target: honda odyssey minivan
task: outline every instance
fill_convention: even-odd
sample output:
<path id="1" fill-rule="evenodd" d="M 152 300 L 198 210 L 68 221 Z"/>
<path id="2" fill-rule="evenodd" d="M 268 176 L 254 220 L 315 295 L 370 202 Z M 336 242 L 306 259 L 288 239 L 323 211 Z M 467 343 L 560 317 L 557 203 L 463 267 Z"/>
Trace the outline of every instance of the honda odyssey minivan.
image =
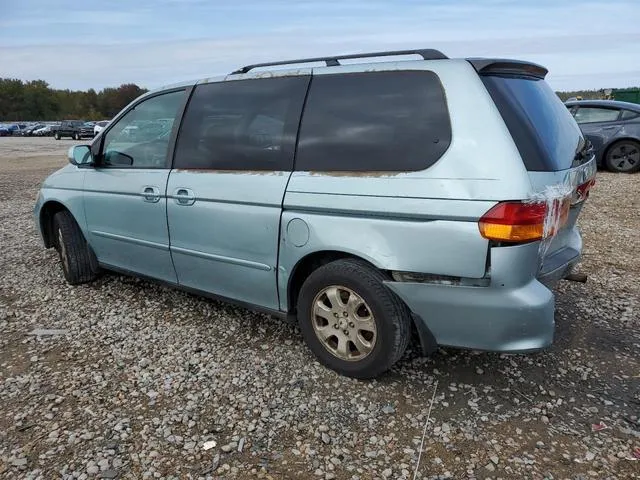
<path id="1" fill-rule="evenodd" d="M 437 50 L 414 50 L 304 59 L 246 66 L 228 75 L 182 83 L 147 93 L 130 104 L 88 145 L 71 147 L 68 165 L 44 180 L 35 208 L 35 218 L 46 247 L 58 250 L 65 279 L 73 285 L 94 280 L 102 269 L 134 275 L 285 318 L 296 318 L 307 345 L 321 363 L 342 374 L 360 378 L 376 377 L 401 358 L 414 332 L 426 354 L 440 345 L 503 352 L 529 352 L 549 346 L 554 336 L 554 284 L 569 275 L 580 258 L 582 243 L 576 222 L 595 176 L 594 157 L 570 113 L 544 80 L 547 70 L 529 62 L 495 59 L 450 59 Z"/>

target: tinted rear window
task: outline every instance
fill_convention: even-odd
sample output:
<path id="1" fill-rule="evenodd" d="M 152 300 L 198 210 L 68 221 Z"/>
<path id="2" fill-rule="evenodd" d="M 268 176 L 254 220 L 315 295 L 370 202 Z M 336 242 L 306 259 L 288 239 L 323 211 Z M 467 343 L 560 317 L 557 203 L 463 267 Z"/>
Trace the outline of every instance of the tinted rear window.
<path id="1" fill-rule="evenodd" d="M 413 171 L 426 169 L 438 160 L 447 149 L 451 140 L 451 127 L 443 88 L 436 74 L 428 71 L 406 71 L 402 72 L 380 72 L 326 75 L 313 77 L 302 120 L 295 167 L 299 171 Z"/>
<path id="2" fill-rule="evenodd" d="M 482 79 L 502 116 L 518 148 L 527 170 L 532 171 L 558 171 L 570 168 L 582 160 L 583 156 L 577 156 L 578 152 L 584 148 L 585 143 L 579 128 L 567 108 L 544 80 L 535 78 L 511 76 L 483 75 Z"/>

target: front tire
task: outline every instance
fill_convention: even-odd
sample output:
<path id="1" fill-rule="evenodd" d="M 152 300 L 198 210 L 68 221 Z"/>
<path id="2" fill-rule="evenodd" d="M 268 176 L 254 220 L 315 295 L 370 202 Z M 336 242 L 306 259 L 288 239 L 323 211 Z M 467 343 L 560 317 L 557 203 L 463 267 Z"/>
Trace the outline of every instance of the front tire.
<path id="1" fill-rule="evenodd" d="M 329 263 L 312 272 L 302 285 L 297 303 L 297 313 L 299 325 L 306 343 L 322 364 L 345 376 L 363 379 L 376 377 L 387 370 L 401 358 L 409 343 L 411 328 L 410 312 L 404 303 L 382 283 L 386 278 L 382 273 L 362 260 L 354 259 L 344 259 Z"/>
<path id="2" fill-rule="evenodd" d="M 604 162 L 607 169 L 610 171 L 618 173 L 633 173 L 640 170 L 640 143 L 632 140 L 622 140 L 612 144 L 608 149 L 606 153 Z"/>
<path id="3" fill-rule="evenodd" d="M 55 133 L 54 136 L 55 140 L 60 140 L 61 137 L 60 136 L 58 133 Z"/>
<path id="4" fill-rule="evenodd" d="M 65 278 L 69 284 L 74 285 L 85 283 L 92 281 L 97 277 L 99 270 L 96 258 L 85 239 L 80 228 L 69 211 L 64 210 L 55 214 L 53 221 L 53 230 L 55 247 L 58 252 Z"/>

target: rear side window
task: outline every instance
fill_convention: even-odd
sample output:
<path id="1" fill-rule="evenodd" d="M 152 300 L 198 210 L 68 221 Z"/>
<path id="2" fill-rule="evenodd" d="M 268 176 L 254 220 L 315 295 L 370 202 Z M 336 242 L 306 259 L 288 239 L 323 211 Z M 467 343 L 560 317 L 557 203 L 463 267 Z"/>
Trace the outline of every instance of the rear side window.
<path id="1" fill-rule="evenodd" d="M 628 110 L 623 110 L 622 116 L 621 119 L 624 120 L 631 120 L 640 117 L 640 113 L 634 111 Z"/>
<path id="2" fill-rule="evenodd" d="M 451 127 L 443 88 L 436 73 L 423 71 L 404 71 L 326 75 L 317 75 L 312 81 L 301 124 L 295 169 L 301 171 L 414 171 L 426 169 L 437 161 L 447 149 L 451 141 Z"/>
<path id="3" fill-rule="evenodd" d="M 544 80 L 531 77 L 504 75 L 483 75 L 482 80 L 498 109 L 515 142 L 527 170 L 532 171 L 556 171 L 568 169 L 586 157 L 580 155 L 586 144 L 578 126 L 567 108 Z"/>
<path id="4" fill-rule="evenodd" d="M 616 109 L 593 107 L 579 107 L 574 116 L 574 117 L 579 124 L 585 123 L 604 122 L 617 121 L 620 111 L 621 110 Z"/>
<path id="5" fill-rule="evenodd" d="M 185 113 L 177 143 L 173 168 L 190 169 L 292 171 L 297 129 L 310 77 L 280 77 L 282 78 L 238 80 L 200 85 L 195 90 Z"/>

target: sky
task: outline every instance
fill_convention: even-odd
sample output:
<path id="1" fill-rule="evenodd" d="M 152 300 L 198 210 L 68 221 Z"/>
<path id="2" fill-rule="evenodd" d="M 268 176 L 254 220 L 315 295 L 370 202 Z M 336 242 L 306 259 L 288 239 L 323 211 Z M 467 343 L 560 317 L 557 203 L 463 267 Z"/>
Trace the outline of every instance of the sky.
<path id="1" fill-rule="evenodd" d="M 0 0 L 0 76 L 28 80 L 43 79 L 55 88 L 96 89 L 128 83 L 153 88 L 180 81 L 228 73 L 243 65 L 273 60 L 397 49 L 437 48 L 450 57 L 503 57 L 534 61 L 549 68 L 548 81 L 555 90 L 614 88 L 640 85 L 640 0 L 296 0 L 73 0 Z"/>

